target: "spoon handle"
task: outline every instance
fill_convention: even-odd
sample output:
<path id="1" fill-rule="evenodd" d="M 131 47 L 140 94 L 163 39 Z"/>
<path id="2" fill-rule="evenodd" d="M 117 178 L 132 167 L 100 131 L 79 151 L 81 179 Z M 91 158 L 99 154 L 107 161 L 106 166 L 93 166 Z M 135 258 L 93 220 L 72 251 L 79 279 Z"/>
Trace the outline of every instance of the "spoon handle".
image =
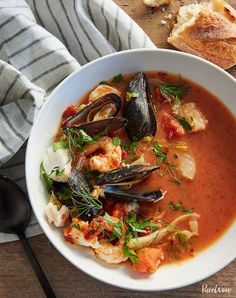
<path id="1" fill-rule="evenodd" d="M 37 277 L 46 296 L 47 297 L 53 298 L 55 297 L 56 298 L 56 296 L 49 283 L 38 261 L 24 233 L 18 232 L 17 234 L 22 244 L 34 271 Z"/>

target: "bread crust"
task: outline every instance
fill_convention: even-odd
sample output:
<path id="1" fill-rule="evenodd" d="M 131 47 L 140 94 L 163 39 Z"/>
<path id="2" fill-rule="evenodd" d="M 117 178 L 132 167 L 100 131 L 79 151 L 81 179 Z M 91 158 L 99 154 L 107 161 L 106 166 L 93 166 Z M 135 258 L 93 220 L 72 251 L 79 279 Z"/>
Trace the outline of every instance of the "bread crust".
<path id="1" fill-rule="evenodd" d="M 212 11 L 203 6 L 203 8 L 197 16 L 193 24 L 185 28 L 177 34 L 173 34 L 168 38 L 168 42 L 182 51 L 196 55 L 206 59 L 216 64 L 225 69 L 229 68 L 236 64 L 236 11 L 229 5 L 225 3 L 224 10 L 222 13 Z"/>

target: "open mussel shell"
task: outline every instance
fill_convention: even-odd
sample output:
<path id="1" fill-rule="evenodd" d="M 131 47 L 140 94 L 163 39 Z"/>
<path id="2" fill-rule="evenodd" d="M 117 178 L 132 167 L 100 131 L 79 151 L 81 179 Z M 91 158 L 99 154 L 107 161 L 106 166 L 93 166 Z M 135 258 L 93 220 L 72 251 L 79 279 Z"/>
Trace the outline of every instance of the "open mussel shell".
<path id="1" fill-rule="evenodd" d="M 156 133 L 157 125 L 155 108 L 152 102 L 151 95 L 149 88 L 148 82 L 143 72 L 141 72 L 136 74 L 132 80 L 129 83 L 127 90 L 127 92 L 131 98 L 126 104 L 124 111 L 124 117 L 128 119 L 128 123 L 126 129 L 129 139 L 133 141 L 137 141 L 141 140 L 144 136 L 150 135 L 154 136 Z"/>
<path id="2" fill-rule="evenodd" d="M 67 128 L 77 124 L 81 121 L 90 122 L 88 121 L 93 121 L 93 119 L 99 112 L 100 111 L 107 107 L 109 112 L 107 115 L 104 115 L 106 113 L 102 113 L 104 117 L 105 118 L 115 117 L 120 110 L 121 108 L 121 98 L 117 95 L 113 93 L 111 93 L 103 96 L 92 103 L 85 106 L 83 109 L 79 111 L 74 115 L 65 120 L 62 124 L 62 128 Z"/>
<path id="3" fill-rule="evenodd" d="M 76 128 L 76 129 L 85 131 L 88 135 L 92 136 L 104 133 L 108 134 L 117 130 L 121 128 L 126 126 L 128 121 L 125 118 L 121 117 L 113 117 L 106 119 L 102 120 L 94 121 L 89 122 L 71 126 L 71 127 Z"/>
<path id="4" fill-rule="evenodd" d="M 118 169 L 105 174 L 98 180 L 96 184 L 98 185 L 102 185 L 106 184 L 109 185 L 113 185 L 124 184 L 124 182 L 128 182 L 126 184 L 132 183 L 136 180 L 138 182 L 146 177 L 154 171 L 155 171 L 160 168 L 157 166 L 152 166 L 145 164 L 142 164 L 138 165 L 127 165 L 122 167 Z"/>
<path id="5" fill-rule="evenodd" d="M 164 196 L 162 191 L 160 190 L 145 193 L 141 194 L 134 193 L 124 190 L 123 190 L 116 186 L 106 186 L 104 190 L 105 197 L 109 199 L 110 198 L 111 199 L 123 201 L 131 201 L 135 200 L 139 202 L 156 202 L 163 199 Z"/>
<path id="6" fill-rule="evenodd" d="M 72 170 L 68 178 L 68 183 L 71 190 L 75 192 L 80 192 L 84 190 L 82 189 L 86 189 L 90 191 L 92 190 L 92 188 L 91 184 L 89 181 L 85 176 L 82 171 L 78 170 Z"/>

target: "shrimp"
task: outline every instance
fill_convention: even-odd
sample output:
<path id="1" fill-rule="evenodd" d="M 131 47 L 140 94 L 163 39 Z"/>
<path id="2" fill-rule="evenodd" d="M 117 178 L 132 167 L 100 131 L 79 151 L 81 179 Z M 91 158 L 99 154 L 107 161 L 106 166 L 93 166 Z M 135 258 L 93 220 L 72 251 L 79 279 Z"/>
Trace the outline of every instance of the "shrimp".
<path id="1" fill-rule="evenodd" d="M 125 261 L 129 258 L 127 257 L 125 257 L 123 253 L 123 243 L 119 243 L 119 245 L 113 245 L 106 240 L 102 240 L 99 242 L 100 246 L 96 249 L 95 250 L 96 256 L 101 259 L 107 263 L 113 264 L 117 264 Z"/>
<path id="2" fill-rule="evenodd" d="M 122 151 L 120 146 L 116 146 L 112 143 L 112 139 L 109 137 L 103 137 L 101 138 L 100 138 L 97 144 L 93 144 L 89 145 L 85 148 L 85 155 L 89 155 L 96 151 L 96 150 L 101 149 L 106 152 L 104 153 L 106 154 L 99 154 L 90 158 L 89 161 L 89 165 L 91 170 L 95 170 L 99 171 L 103 173 L 107 173 L 119 167 L 122 159 Z"/>
<path id="3" fill-rule="evenodd" d="M 118 90 L 115 88 L 108 85 L 98 85 L 89 95 L 88 101 L 90 102 L 94 102 L 95 101 L 101 97 L 107 94 L 112 93 L 117 94 L 119 96 L 121 95 L 119 90 Z"/>

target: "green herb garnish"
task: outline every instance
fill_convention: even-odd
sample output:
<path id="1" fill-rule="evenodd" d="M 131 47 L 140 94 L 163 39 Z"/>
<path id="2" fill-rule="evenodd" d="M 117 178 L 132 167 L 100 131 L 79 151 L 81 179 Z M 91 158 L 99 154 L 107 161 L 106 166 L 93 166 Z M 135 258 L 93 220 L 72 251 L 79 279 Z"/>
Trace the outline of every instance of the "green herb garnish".
<path id="1" fill-rule="evenodd" d="M 138 262 L 138 257 L 134 250 L 133 250 L 130 248 L 125 244 L 124 243 L 123 250 L 123 254 L 124 256 L 129 258 L 132 262 L 133 264 L 137 264 Z"/>
<path id="2" fill-rule="evenodd" d="M 157 141 L 155 141 L 153 145 L 153 150 L 155 153 L 158 159 L 158 160 L 163 161 L 167 159 L 167 153 L 163 151 L 163 150 L 159 142 Z"/>
<path id="3" fill-rule="evenodd" d="M 185 209 L 183 206 L 181 201 L 177 202 L 178 203 L 173 203 L 171 200 L 169 203 L 169 208 L 174 211 L 180 211 L 186 213 L 193 213 L 192 209 Z"/>
<path id="4" fill-rule="evenodd" d="M 59 166 L 57 166 L 53 168 L 49 176 L 53 175 L 58 176 L 62 176 L 65 170 L 65 169 L 60 170 Z"/>
<path id="5" fill-rule="evenodd" d="M 138 222 L 137 221 L 137 217 L 135 213 L 125 219 L 126 222 L 130 231 L 130 232 L 135 233 L 146 233 L 148 232 L 144 229 L 147 227 L 149 227 L 151 231 L 153 231 L 157 229 L 157 227 L 154 223 L 149 220 L 145 219 L 141 220 Z"/>
<path id="6" fill-rule="evenodd" d="M 112 142 L 115 146 L 120 146 L 121 144 L 121 139 L 118 137 L 113 137 Z"/>
<path id="7" fill-rule="evenodd" d="M 70 189 L 66 187 L 62 187 L 62 189 L 60 191 L 60 200 L 62 201 L 66 201 L 70 199 L 71 199 L 71 191 Z"/>
<path id="8" fill-rule="evenodd" d="M 172 103 L 174 105 L 178 107 L 183 99 L 184 94 L 184 90 L 183 86 L 178 85 L 174 84 L 161 84 L 163 85 L 159 85 L 160 91 L 162 96 Z"/>
<path id="9" fill-rule="evenodd" d="M 126 92 L 126 101 L 128 102 L 133 99 L 137 98 L 139 95 L 138 94 L 133 92 L 134 93 Z"/>
<path id="10" fill-rule="evenodd" d="M 122 74 L 117 74 L 119 75 L 114 76 L 112 80 L 112 83 L 116 84 L 114 83 L 119 83 L 119 82 L 123 81 L 123 77 Z"/>
<path id="11" fill-rule="evenodd" d="M 123 146 L 126 151 L 130 151 L 135 152 L 137 149 L 139 143 L 134 141 L 135 142 L 130 141 L 128 142 Z"/>
<path id="12" fill-rule="evenodd" d="M 176 175 L 176 171 L 178 171 L 178 170 L 175 165 L 174 165 L 171 163 L 167 161 L 165 161 L 165 165 L 167 166 L 167 171 L 169 175 L 170 175 L 172 179 L 171 181 L 175 183 L 176 184 L 178 185 L 176 186 L 181 186 L 182 184 L 182 179 Z"/>
<path id="13" fill-rule="evenodd" d="M 41 162 L 40 169 L 40 175 L 46 187 L 48 192 L 51 193 L 53 188 L 53 181 L 50 177 L 46 172 L 43 165 L 43 162 Z"/>
<path id="14" fill-rule="evenodd" d="M 109 85 L 109 83 L 105 81 L 101 81 L 100 83 L 99 81 L 99 85 Z"/>
<path id="15" fill-rule="evenodd" d="M 69 148 L 69 144 L 68 139 L 64 140 L 60 140 L 58 141 L 53 143 L 52 146 L 53 151 L 55 152 L 60 149 L 65 150 L 63 149 L 67 149 Z"/>
<path id="16" fill-rule="evenodd" d="M 191 125 L 189 123 L 186 119 L 187 118 L 182 117 L 181 116 L 178 120 L 181 125 L 182 125 L 185 130 L 190 130 L 191 132 L 192 128 Z"/>
<path id="17" fill-rule="evenodd" d="M 72 224 L 71 227 L 73 228 L 80 229 L 80 225 L 78 224 Z"/>
<path id="18" fill-rule="evenodd" d="M 77 148 L 82 151 L 83 150 L 83 146 L 87 144 L 93 144 L 97 143 L 94 138 L 93 138 L 90 136 L 84 131 L 80 129 L 76 129 L 76 128 L 71 127 L 69 128 L 63 130 L 63 131 L 67 136 L 69 151 L 70 149 L 71 154 L 73 154 L 73 148 Z"/>
<path id="19" fill-rule="evenodd" d="M 105 213 L 104 218 L 113 228 L 113 231 L 111 235 L 110 236 L 109 241 L 112 241 L 117 238 L 120 239 L 122 238 L 122 227 L 123 225 L 121 220 L 120 219 L 118 223 L 116 223 L 114 222 L 111 216 L 107 213 Z"/>
<path id="20" fill-rule="evenodd" d="M 80 191 L 72 190 L 72 201 L 74 205 L 72 209 L 72 213 L 73 211 L 77 216 L 81 216 L 83 214 L 88 214 L 91 209 L 96 209 L 97 211 L 102 210 L 103 206 L 100 200 L 96 198 L 92 195 L 91 194 L 87 188 L 83 187 L 82 188 Z"/>

